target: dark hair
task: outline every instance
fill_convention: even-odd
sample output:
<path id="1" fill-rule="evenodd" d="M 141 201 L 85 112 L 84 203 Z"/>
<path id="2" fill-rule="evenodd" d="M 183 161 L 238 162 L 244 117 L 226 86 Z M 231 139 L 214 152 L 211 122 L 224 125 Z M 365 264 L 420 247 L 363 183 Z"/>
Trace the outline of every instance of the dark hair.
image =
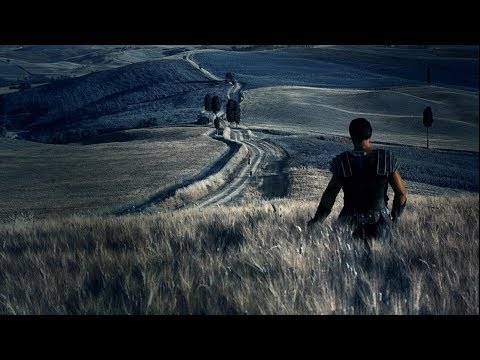
<path id="1" fill-rule="evenodd" d="M 352 120 L 349 126 L 349 131 L 352 141 L 357 142 L 368 139 L 371 137 L 372 133 L 372 128 L 370 123 L 364 118 L 357 118 L 353 120 Z"/>

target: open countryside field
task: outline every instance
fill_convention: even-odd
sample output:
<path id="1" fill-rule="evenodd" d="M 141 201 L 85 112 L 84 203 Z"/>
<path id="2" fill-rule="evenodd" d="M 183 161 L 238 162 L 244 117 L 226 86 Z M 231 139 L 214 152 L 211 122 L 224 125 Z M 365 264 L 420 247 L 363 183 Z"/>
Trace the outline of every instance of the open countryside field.
<path id="1" fill-rule="evenodd" d="M 0 161 L 2 168 L 0 175 L 0 186 L 8 191 L 2 192 L 2 206 L 0 210 L 0 220 L 8 221 L 22 214 L 28 217 L 39 218 L 64 216 L 75 213 L 101 213 L 149 198 L 167 186 L 191 177 L 220 158 L 228 150 L 226 145 L 208 137 L 209 129 L 188 127 L 172 127 L 167 129 L 130 130 L 118 133 L 100 136 L 96 140 L 99 144 L 83 145 L 79 144 L 59 145 L 45 144 L 0 138 Z"/>
<path id="2" fill-rule="evenodd" d="M 426 148 L 426 129 L 422 124 L 423 110 L 427 105 L 432 107 L 434 122 L 430 130 L 430 147 L 435 148 L 479 151 L 479 101 L 478 92 L 467 91 L 431 86 L 397 88 L 386 90 L 366 90 L 330 89 L 307 87 L 281 87 L 262 88 L 245 91 L 245 100 L 242 107 L 245 124 L 252 127 L 284 129 L 291 132 L 295 132 L 342 135 L 348 138 L 348 125 L 354 117 L 365 117 L 370 121 L 374 130 L 372 137 L 373 141 L 410 145 Z"/>
<path id="3" fill-rule="evenodd" d="M 479 193 L 479 159 L 478 152 L 431 150 L 409 146 L 399 146 L 380 144 L 373 145 L 392 151 L 398 160 L 403 180 L 426 184 L 425 187 L 433 186 Z M 276 135 L 268 134 L 258 134 L 285 149 L 289 153 L 288 168 L 310 168 L 328 171 L 331 159 L 336 154 L 348 150 L 352 147 L 347 141 L 329 140 L 325 137 L 321 136 L 295 135 Z"/>
<path id="4" fill-rule="evenodd" d="M 55 142 L 57 134 L 84 131 L 108 132 L 114 130 L 133 128 L 142 120 L 154 119 L 158 125 L 186 123 L 192 123 L 201 109 L 204 95 L 207 91 L 215 94 L 226 93 L 228 87 L 224 82 L 212 80 L 183 60 L 169 60 L 147 61 L 110 70 L 94 73 L 76 78 L 63 80 L 24 91 L 3 95 L 7 126 L 8 129 L 22 131 L 21 136 L 28 139 L 44 142 Z"/>
<path id="5" fill-rule="evenodd" d="M 160 59 L 185 50 L 194 48 L 194 46 L 180 46 L 176 47 L 168 46 L 126 46 L 66 45 L 51 45 L 47 46 L 32 45 L 28 46 L 0 46 L 0 79 L 13 80 L 21 79 L 32 74 L 38 76 L 58 77 L 63 76 L 76 77 L 94 72 L 106 70 L 138 62 Z"/>
<path id="6" fill-rule="evenodd" d="M 0 96 L 7 108 L 7 138 L 0 138 L 0 184 L 4 190 L 0 212 L 0 270 L 0 314 L 471 314 L 478 315 L 479 303 L 479 163 L 478 46 L 325 46 L 249 47 L 217 46 L 127 47 L 89 46 L 48 48 L 44 53 L 36 46 L 23 48 L 0 47 L 0 74 L 28 66 L 38 72 L 70 67 L 69 76 L 86 75 Z M 374 147 L 390 148 L 398 159 L 409 197 L 404 214 L 393 230 L 393 242 L 373 241 L 372 265 L 366 266 L 363 244 L 351 241 L 351 229 L 337 226 L 336 219 L 344 203 L 341 191 L 326 222 L 307 232 L 306 223 L 313 215 L 331 175 L 327 169 L 333 156 L 352 147 L 348 134 L 349 121 L 362 115 L 372 123 Z M 205 93 L 219 95 L 225 112 L 226 97 L 239 98 L 240 89 L 243 93 L 240 125 L 221 123 L 220 136 L 212 136 L 213 124 L 202 126 L 191 124 L 202 109 Z M 430 132 L 430 149 L 426 150 L 426 131 L 421 121 L 424 107 L 432 106 L 434 122 Z M 133 130 L 141 121 L 155 119 L 157 126 Z M 229 84 L 222 80 L 227 72 L 234 72 L 239 84 Z M 425 82 L 426 65 L 432 69 L 432 85 Z M 73 132 L 88 134 L 77 141 L 68 135 Z M 44 144 L 23 139 L 47 142 L 64 142 L 68 144 Z M 16 68 L 3 62 L 7 55 Z M 389 189 L 390 209 L 394 193 Z"/>
<path id="7" fill-rule="evenodd" d="M 218 51 L 200 52 L 194 55 L 195 59 L 215 74 L 221 76 L 230 70 L 236 73 L 240 82 L 244 83 L 246 89 L 269 86 L 305 86 L 347 88 L 383 88 L 395 86 L 420 85 L 425 83 L 426 67 L 430 65 L 433 84 L 478 91 L 478 46 L 456 46 L 414 47 L 404 46 L 395 48 L 383 46 L 347 46 L 298 47 L 291 47 L 267 51 L 236 52 L 226 51 Z"/>
<path id="8" fill-rule="evenodd" d="M 0 314 L 215 314 L 219 315 L 284 314 L 326 315 L 345 314 L 422 315 L 433 314 L 478 315 L 479 250 L 478 195 L 451 198 L 411 196 L 409 208 L 403 220 L 394 231 L 394 241 L 390 243 L 376 242 L 373 249 L 373 265 L 368 268 L 364 268 L 362 244 L 350 241 L 348 231 L 335 227 L 332 219 L 309 234 L 305 234 L 304 221 L 313 215 L 318 202 L 285 200 L 276 202 L 276 208 L 269 202 L 243 206 L 184 210 L 171 213 L 100 218 L 74 218 L 60 220 L 28 221 L 19 219 L 9 224 L 0 224 L 0 236 L 3 240 L 0 263 L 3 275 L 0 279 Z M 338 206 L 333 215 L 338 215 Z"/>

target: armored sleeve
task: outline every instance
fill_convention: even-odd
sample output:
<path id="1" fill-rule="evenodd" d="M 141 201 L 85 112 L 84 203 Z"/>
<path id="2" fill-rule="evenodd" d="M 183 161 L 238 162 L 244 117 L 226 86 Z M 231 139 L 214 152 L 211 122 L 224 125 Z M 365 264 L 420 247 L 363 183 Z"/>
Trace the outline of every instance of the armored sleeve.
<path id="1" fill-rule="evenodd" d="M 344 152 L 339 155 L 335 156 L 330 163 L 330 171 L 334 176 L 342 178 L 352 176 L 352 169 L 350 163 L 349 157 L 348 156 L 348 152 Z"/>
<path id="2" fill-rule="evenodd" d="M 393 152 L 390 152 L 391 164 L 391 171 L 392 173 L 398 170 L 399 170 L 399 163 L 396 157 Z"/>
<path id="3" fill-rule="evenodd" d="M 399 170 L 399 165 L 397 160 L 393 153 L 390 150 L 380 149 L 377 152 L 377 175 L 388 175 L 395 172 L 395 171 Z"/>
<path id="4" fill-rule="evenodd" d="M 330 165 L 329 169 L 332 174 L 336 176 L 338 176 L 339 172 L 338 171 L 338 165 L 336 157 L 335 157 L 330 161 Z"/>

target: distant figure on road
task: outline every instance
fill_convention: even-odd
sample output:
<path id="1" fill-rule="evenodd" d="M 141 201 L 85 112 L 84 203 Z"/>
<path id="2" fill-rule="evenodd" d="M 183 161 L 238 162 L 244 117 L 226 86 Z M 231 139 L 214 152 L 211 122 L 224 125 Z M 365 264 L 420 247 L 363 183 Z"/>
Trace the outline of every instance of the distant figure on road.
<path id="1" fill-rule="evenodd" d="M 327 187 L 324 192 L 314 218 L 307 223 L 309 229 L 317 222 L 323 221 L 330 213 L 340 189 L 344 190 L 344 205 L 339 215 L 339 223 L 351 225 L 353 230 L 352 238 L 364 240 L 368 252 L 370 251 L 369 240 L 373 238 L 390 239 L 391 226 L 401 215 L 407 202 L 406 190 L 398 169 L 398 163 L 393 154 L 389 150 L 379 149 L 374 150 L 370 140 L 372 133 L 372 126 L 365 118 L 356 118 L 350 122 L 349 131 L 354 147 L 353 151 L 346 151 L 334 157 L 330 165 L 330 170 L 333 175 Z M 395 194 L 391 214 L 388 209 L 388 198 L 387 194 L 388 184 L 392 186 Z"/>

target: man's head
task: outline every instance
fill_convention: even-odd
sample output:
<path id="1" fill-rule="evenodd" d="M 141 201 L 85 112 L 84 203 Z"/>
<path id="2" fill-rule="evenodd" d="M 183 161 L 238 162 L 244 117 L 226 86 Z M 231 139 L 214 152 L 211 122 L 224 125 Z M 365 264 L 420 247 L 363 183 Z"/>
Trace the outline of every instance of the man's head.
<path id="1" fill-rule="evenodd" d="M 372 132 L 372 128 L 370 123 L 364 118 L 357 118 L 352 120 L 349 126 L 349 131 L 351 139 L 353 143 L 360 143 L 364 140 L 370 139 Z"/>

